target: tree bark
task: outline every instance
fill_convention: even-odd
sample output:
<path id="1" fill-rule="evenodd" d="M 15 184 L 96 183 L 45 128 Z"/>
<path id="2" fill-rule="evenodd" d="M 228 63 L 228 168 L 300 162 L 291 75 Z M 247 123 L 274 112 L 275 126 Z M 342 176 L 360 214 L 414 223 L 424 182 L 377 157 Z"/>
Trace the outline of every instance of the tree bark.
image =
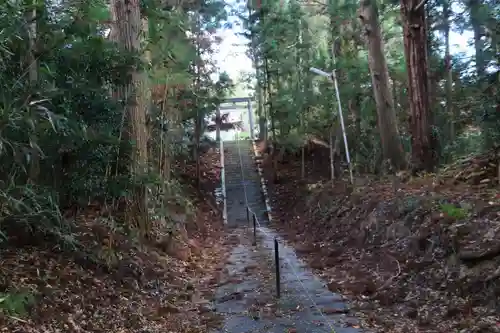
<path id="1" fill-rule="evenodd" d="M 334 180 L 341 177 L 342 173 L 341 168 L 341 143 L 343 138 L 342 129 L 339 121 L 336 127 L 335 138 L 334 140 L 330 139 L 330 152 L 332 161 L 331 162 L 331 176 L 332 180 Z M 333 127 L 330 132 L 331 138 L 333 135 Z"/>
<path id="2" fill-rule="evenodd" d="M 147 172 L 148 164 L 148 153 L 147 144 L 148 136 L 146 123 L 147 101 L 145 92 L 147 88 L 145 85 L 145 74 L 136 69 L 132 71 L 130 81 L 122 87 L 118 87 L 116 95 L 124 104 L 125 122 L 126 126 L 123 132 L 124 139 L 132 141 L 131 166 L 131 170 L 132 174 L 136 179 Z M 114 21 L 114 31 L 112 31 L 113 38 L 126 49 L 133 52 L 140 53 L 141 33 L 143 28 L 143 24 L 140 13 L 140 2 L 137 0 L 113 0 L 111 7 Z M 149 228 L 149 220 L 147 208 L 147 190 L 145 186 L 137 185 L 134 189 L 133 198 L 126 215 L 129 225 L 138 227 L 141 232 L 146 236 Z"/>
<path id="3" fill-rule="evenodd" d="M 353 148 L 349 149 L 354 152 L 355 156 L 354 161 L 350 162 L 354 164 L 353 167 L 354 171 L 358 171 L 358 164 L 361 159 L 360 153 L 361 123 L 361 116 L 360 107 L 361 95 L 359 92 L 361 87 L 357 86 L 356 89 L 357 92 L 355 96 L 348 101 L 348 107 L 353 119 L 354 127 L 354 136 L 355 140 L 353 140 L 353 144 L 350 143 L 349 146 Z"/>
<path id="4" fill-rule="evenodd" d="M 401 0 L 401 13 L 403 25 L 405 54 L 408 77 L 408 92 L 410 111 L 410 127 L 412 151 L 412 168 L 414 172 L 423 171 L 432 171 L 436 162 L 435 143 L 434 136 L 432 132 L 428 80 L 427 25 L 426 27 L 425 5 L 418 6 L 419 1 L 413 0 Z"/>
<path id="5" fill-rule="evenodd" d="M 485 74 L 486 64 L 485 54 L 484 49 L 485 47 L 485 43 L 482 39 L 483 35 L 483 26 L 481 23 L 482 20 L 486 20 L 486 17 L 482 17 L 481 10 L 482 0 L 470 0 L 466 2 L 469 9 L 470 15 L 470 20 L 474 36 L 475 57 L 476 67 L 476 72 L 479 79 L 483 78 Z"/>
<path id="6" fill-rule="evenodd" d="M 339 114 L 337 125 L 336 124 L 337 129 L 335 131 L 335 140 L 333 140 L 334 130 L 334 124 L 330 131 L 330 149 L 331 179 L 333 180 L 341 176 L 341 168 L 340 164 L 341 162 L 340 151 L 341 141 L 343 137 L 342 127 Z M 342 51 L 342 44 L 340 40 L 336 39 L 335 33 L 335 29 L 332 29 L 332 34 L 331 38 L 332 46 L 332 65 L 334 69 L 336 65 L 334 59 L 340 58 Z M 345 81 L 344 72 L 340 68 L 336 68 L 336 75 L 340 85 Z M 331 17 L 330 20 L 331 24 L 334 24 L 334 17 Z M 343 34 L 342 26 L 339 30 L 340 35 L 344 35 Z M 338 113 L 342 112 L 339 108 Z"/>
<path id="7" fill-rule="evenodd" d="M 256 77 L 256 81 L 255 92 L 257 99 L 257 120 L 259 131 L 259 140 L 264 140 L 265 136 L 265 120 L 264 113 L 263 90 L 263 86 L 261 78 L 261 70 L 260 65 L 258 59 L 258 50 L 256 41 L 256 37 L 254 31 L 250 28 L 251 36 L 251 52 L 252 60 L 254 65 Z M 248 6 L 248 12 L 249 16 L 252 15 L 252 5 L 249 1 Z"/>
<path id="8" fill-rule="evenodd" d="M 452 63 L 450 48 L 450 17 L 452 12 L 451 9 L 451 0 L 444 0 L 443 5 L 444 34 L 445 42 L 445 59 L 446 81 L 445 85 L 446 97 L 446 113 L 450 119 L 450 138 L 452 141 L 455 140 L 456 134 L 456 116 L 453 107 L 452 97 L 453 91 Z"/>
<path id="9" fill-rule="evenodd" d="M 200 190 L 201 186 L 200 151 L 200 142 L 202 133 L 202 129 L 203 115 L 200 111 L 200 104 L 198 100 L 198 93 L 200 92 L 201 84 L 201 69 L 202 65 L 201 62 L 203 61 L 201 57 L 201 18 L 198 12 L 197 15 L 195 25 L 196 43 L 195 47 L 196 51 L 196 57 L 194 65 L 196 75 L 195 78 L 195 92 L 196 90 L 195 101 L 196 113 L 194 134 L 195 140 L 194 158 L 196 162 L 196 182 L 198 190 Z"/>
<path id="10" fill-rule="evenodd" d="M 38 78 L 38 63 L 35 56 L 36 50 L 37 29 L 36 12 L 37 14 L 36 5 L 36 1 L 30 0 L 25 3 L 27 8 L 25 13 L 26 25 L 26 32 L 28 39 L 28 49 L 26 52 L 24 68 L 28 73 L 28 83 L 33 91 L 35 91 Z M 37 149 L 33 148 L 31 150 L 31 159 L 29 167 L 29 183 L 35 183 L 38 181 L 40 172 L 40 153 Z M 38 138 L 34 137 L 31 139 L 35 140 Z"/>
<path id="11" fill-rule="evenodd" d="M 389 160 L 394 171 L 401 170 L 406 168 L 406 163 L 397 124 L 397 122 L 389 80 L 388 68 L 385 55 L 381 29 L 378 14 L 378 9 L 375 0 L 362 0 L 358 13 L 360 20 L 364 28 L 365 41 L 368 52 L 368 60 L 371 74 L 373 91 L 377 108 L 378 124 L 381 140 L 384 158 Z"/>

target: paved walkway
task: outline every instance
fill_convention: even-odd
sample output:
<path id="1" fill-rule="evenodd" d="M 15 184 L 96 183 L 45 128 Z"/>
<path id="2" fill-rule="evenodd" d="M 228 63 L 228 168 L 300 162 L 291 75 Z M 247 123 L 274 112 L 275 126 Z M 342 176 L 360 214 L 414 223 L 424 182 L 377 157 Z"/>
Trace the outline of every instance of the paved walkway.
<path id="1" fill-rule="evenodd" d="M 357 326 L 357 321 L 349 315 L 347 305 L 338 294 L 331 293 L 322 281 L 318 279 L 296 255 L 294 249 L 289 247 L 270 229 L 266 227 L 268 223 L 260 186 L 260 179 L 253 160 L 250 141 L 224 142 L 225 151 L 226 191 L 228 214 L 228 226 L 233 229 L 231 237 L 236 239 L 237 244 L 230 256 L 227 267 L 228 277 L 216 291 L 215 310 L 225 317 L 223 327 L 217 332 L 240 333 L 327 333 L 347 333 L 362 332 Z M 258 232 L 257 246 L 252 246 L 252 233 L 247 222 L 245 204 L 245 193 L 251 207 L 258 215 L 261 227 Z M 281 281 L 281 299 L 276 298 L 273 249 L 275 236 L 279 238 Z"/>

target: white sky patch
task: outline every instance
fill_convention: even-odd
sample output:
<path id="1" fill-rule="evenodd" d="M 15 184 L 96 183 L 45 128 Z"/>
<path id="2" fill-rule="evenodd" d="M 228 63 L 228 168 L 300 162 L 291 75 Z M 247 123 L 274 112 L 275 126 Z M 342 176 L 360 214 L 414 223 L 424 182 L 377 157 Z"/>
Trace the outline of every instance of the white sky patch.
<path id="1" fill-rule="evenodd" d="M 450 50 L 452 54 L 464 53 L 468 56 L 474 56 L 474 48 L 469 45 L 473 37 L 473 33 L 470 31 L 465 31 L 461 34 L 454 32 L 450 32 Z"/>
<path id="2" fill-rule="evenodd" d="M 236 35 L 234 30 L 223 30 L 219 31 L 219 35 L 222 39 L 222 42 L 216 49 L 215 59 L 219 67 L 221 72 L 226 71 L 234 82 L 239 78 L 241 73 L 254 71 L 252 62 L 245 53 L 247 50 L 247 46 L 248 40 L 242 36 Z"/>

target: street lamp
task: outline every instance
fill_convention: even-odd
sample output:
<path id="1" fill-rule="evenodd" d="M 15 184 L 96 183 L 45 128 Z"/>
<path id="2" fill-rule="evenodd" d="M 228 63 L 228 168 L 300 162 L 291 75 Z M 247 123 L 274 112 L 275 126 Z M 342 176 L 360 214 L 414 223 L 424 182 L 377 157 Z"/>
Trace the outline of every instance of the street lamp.
<path id="1" fill-rule="evenodd" d="M 338 105 L 342 131 L 344 144 L 345 145 L 346 161 L 347 159 L 350 174 L 350 178 L 351 184 L 354 184 L 353 178 L 353 174 L 348 145 L 346 134 L 345 126 L 343 116 L 341 103 L 336 74 L 335 68 L 330 74 L 324 71 L 311 66 L 310 71 L 316 74 L 326 77 L 334 83 Z M 333 55 L 334 65 L 335 63 L 335 56 Z M 333 164 L 332 166 L 332 175 L 333 173 Z M 329 148 L 333 150 L 333 147 Z"/>

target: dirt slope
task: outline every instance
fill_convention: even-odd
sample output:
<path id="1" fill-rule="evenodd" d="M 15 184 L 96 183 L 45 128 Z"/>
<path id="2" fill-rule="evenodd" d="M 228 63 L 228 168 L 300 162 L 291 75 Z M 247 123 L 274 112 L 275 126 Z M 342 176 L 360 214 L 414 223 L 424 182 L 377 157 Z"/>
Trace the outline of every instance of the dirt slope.
<path id="1" fill-rule="evenodd" d="M 78 217 L 79 232 L 74 236 L 91 249 L 92 257 L 68 253 L 45 242 L 45 246 L 3 247 L 0 251 L 0 301 L 15 303 L 13 313 L 0 312 L 0 332 L 135 332 L 207 332 L 209 328 L 218 323 L 218 319 L 213 313 L 209 301 L 213 288 L 217 284 L 227 250 L 221 240 L 222 228 L 220 213 L 214 210 L 214 203 L 193 195 L 198 207 L 195 218 L 187 221 L 185 239 L 174 247 L 161 247 L 161 241 L 155 240 L 145 244 L 137 244 L 118 231 L 103 223 L 103 215 L 98 208 Z M 204 158 L 203 172 L 204 176 L 203 188 L 210 192 L 219 182 L 217 154 L 212 149 Z M 185 173 L 186 182 L 193 174 L 193 166 L 185 166 L 179 171 Z M 28 312 L 23 314 L 22 308 Z"/>
<path id="2" fill-rule="evenodd" d="M 463 163 L 447 170 L 442 180 L 431 177 L 414 179 L 404 182 L 397 178 L 385 180 L 358 179 L 355 187 L 341 181 L 333 183 L 317 180 L 328 176 L 328 172 L 311 174 L 304 180 L 300 180 L 300 162 L 289 157 L 287 163 L 280 165 L 280 176 L 278 184 L 269 184 L 274 212 L 278 221 L 276 227 L 286 234 L 296 247 L 329 282 L 330 289 L 350 296 L 357 312 L 364 317 L 365 325 L 383 332 L 500 332 L 500 201 L 497 189 L 488 185 L 494 183 L 488 178 L 496 169 L 496 163 L 489 167 L 476 161 L 479 169 L 469 170 L 465 176 L 463 170 L 470 169 L 472 163 Z M 271 183 L 271 170 L 264 172 Z M 315 170 L 309 164 L 306 170 Z"/>

